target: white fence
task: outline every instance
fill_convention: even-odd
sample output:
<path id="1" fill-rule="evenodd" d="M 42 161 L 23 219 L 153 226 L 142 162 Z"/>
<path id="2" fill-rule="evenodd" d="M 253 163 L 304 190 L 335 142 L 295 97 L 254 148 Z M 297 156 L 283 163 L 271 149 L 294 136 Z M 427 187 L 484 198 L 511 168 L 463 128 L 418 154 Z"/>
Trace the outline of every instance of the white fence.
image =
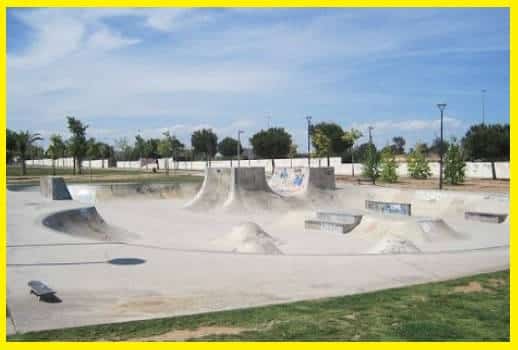
<path id="1" fill-rule="evenodd" d="M 174 162 L 172 158 L 162 158 L 158 160 L 158 168 L 162 170 L 167 168 L 171 169 L 190 170 L 204 170 L 207 165 L 206 161 L 182 161 Z M 492 178 L 491 162 L 466 162 L 465 175 L 469 178 Z M 335 175 L 352 175 L 353 166 L 355 175 L 361 175 L 362 169 L 362 165 L 358 163 L 353 164 L 347 163 L 341 163 L 340 157 L 332 157 L 330 160 L 330 166 L 335 167 Z M 157 167 L 157 161 L 153 159 L 142 159 L 138 161 L 117 161 L 116 167 L 123 169 L 150 170 Z M 295 158 L 291 159 L 275 159 L 275 167 L 302 167 L 307 166 L 308 162 L 307 158 Z M 259 159 L 255 160 L 240 160 L 240 167 L 265 167 L 265 171 L 272 172 L 272 163 L 270 159 Z M 496 177 L 500 179 L 509 179 L 510 173 L 509 162 L 495 162 L 495 169 Z M 82 161 L 82 168 L 108 168 L 108 159 L 100 160 L 86 160 Z M 237 166 L 237 160 L 213 160 L 209 166 L 216 167 L 228 168 Z M 26 166 L 48 167 L 52 167 L 52 159 L 42 159 L 38 160 L 26 160 Z M 57 168 L 71 168 L 73 165 L 73 158 L 60 158 L 54 161 Z M 311 167 L 327 166 L 327 158 L 311 158 Z M 399 162 L 397 172 L 400 177 L 408 176 L 407 165 L 405 162 Z M 439 162 L 429 162 L 433 177 L 438 177 L 439 171 Z"/>
<path id="2" fill-rule="evenodd" d="M 56 168 L 72 168 L 74 163 L 72 156 L 66 158 L 59 158 L 55 160 L 47 158 L 43 159 L 31 160 L 26 160 L 25 162 L 27 167 L 53 167 L 53 161 Z M 83 160 L 81 164 L 83 168 L 109 168 L 109 159 L 100 159 L 98 160 Z"/>
<path id="3" fill-rule="evenodd" d="M 465 174 L 467 178 L 492 178 L 491 162 L 466 162 Z M 361 175 L 362 171 L 362 165 L 358 163 L 352 164 L 347 164 L 345 163 L 335 167 L 335 174 L 340 175 L 352 175 L 352 169 L 354 165 L 354 175 Z M 510 179 L 510 173 L 509 162 L 495 162 L 495 174 L 498 179 Z M 407 162 L 398 162 L 397 175 L 403 177 L 408 176 Z M 429 162 L 432 177 L 439 177 L 439 162 Z"/>

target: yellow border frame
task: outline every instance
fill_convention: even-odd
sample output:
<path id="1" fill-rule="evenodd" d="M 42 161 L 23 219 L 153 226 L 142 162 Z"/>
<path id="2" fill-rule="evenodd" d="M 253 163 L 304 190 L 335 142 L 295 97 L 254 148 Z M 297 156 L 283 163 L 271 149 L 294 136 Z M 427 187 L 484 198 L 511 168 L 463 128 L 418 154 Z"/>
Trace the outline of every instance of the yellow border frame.
<path id="1" fill-rule="evenodd" d="M 517 36 L 513 33 L 516 23 L 511 0 L 341 0 L 284 0 L 280 1 L 268 0 L 180 0 L 173 1 L 161 0 L 12 0 L 5 0 L 0 7 L 0 45 L 3 49 L 0 58 L 0 79 L 3 83 L 0 89 L 0 104 L 3 108 L 0 120 L 0 141 L 5 146 L 7 107 L 6 95 L 7 91 L 6 80 L 6 7 L 13 7 L 504 7 L 509 8 L 510 32 L 510 125 L 514 123 L 514 119 L 513 93 L 517 84 L 516 74 L 511 63 L 517 59 L 513 49 L 518 49 Z M 238 342 L 230 343 L 177 343 L 173 345 L 165 343 L 139 343 L 135 342 L 115 343 L 70 343 L 66 342 L 36 343 L 6 342 L 6 318 L 0 316 L 0 348 L 13 349 L 27 349 L 37 347 L 42 349 L 71 347 L 85 349 L 93 346 L 97 348 L 117 348 L 156 347 L 165 348 L 171 346 L 178 348 L 199 348 L 207 346 L 217 349 L 240 348 L 258 348 L 272 345 L 302 349 L 316 349 L 322 347 L 333 349 L 346 346 L 358 349 L 379 346 L 396 349 L 409 348 L 431 349 L 439 346 L 447 348 L 468 348 L 472 350 L 484 347 L 495 349 L 510 349 L 514 339 L 517 339 L 517 330 L 510 321 L 510 342 L 467 342 L 457 343 L 453 342 L 431 343 L 396 342 L 326 343 L 317 342 L 307 343 L 298 342 L 258 343 L 253 342 L 245 343 Z M 0 215 L 0 223 L 4 229 L 0 240 L 6 243 L 6 212 L 7 208 L 6 197 L 6 152 L 0 152 L 0 164 L 2 171 L 0 177 L 0 193 L 4 209 Z M 6 244 L 0 250 L 0 299 L 4 305 L 6 301 Z M 510 174 L 513 179 L 518 173 L 518 168 L 514 164 L 513 157 L 518 146 L 518 141 L 513 141 L 513 128 L 511 128 L 511 151 Z M 511 215 L 510 244 L 510 266 L 513 262 L 516 239 L 513 233 L 515 225 Z M 510 185 L 510 211 L 514 212 L 517 206 L 512 199 L 518 191 L 511 180 Z M 516 305 L 513 301 L 515 289 L 510 283 L 511 292 L 510 315 L 515 315 Z M 515 270 L 511 269 L 511 282 L 517 279 Z"/>

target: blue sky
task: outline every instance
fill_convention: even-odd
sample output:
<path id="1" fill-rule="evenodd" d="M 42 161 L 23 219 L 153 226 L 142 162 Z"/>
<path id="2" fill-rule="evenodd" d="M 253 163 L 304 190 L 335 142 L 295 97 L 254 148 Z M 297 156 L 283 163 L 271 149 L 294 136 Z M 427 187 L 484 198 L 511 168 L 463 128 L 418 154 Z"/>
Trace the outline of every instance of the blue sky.
<path id="1" fill-rule="evenodd" d="M 74 115 L 90 125 L 88 134 L 108 143 L 123 136 L 132 140 L 139 130 L 146 137 L 156 137 L 168 129 L 189 145 L 193 129 L 212 127 L 220 137 L 235 136 L 238 129 L 244 129 L 246 138 L 269 124 L 285 127 L 293 136 L 301 151 L 305 149 L 305 115 L 312 115 L 314 121 L 333 121 L 345 128 L 357 127 L 366 134 L 366 126 L 373 125 L 374 141 L 382 147 L 394 136 L 404 136 L 411 147 L 416 141 L 430 142 L 439 132 L 439 114 L 436 103 L 447 102 L 445 135 L 461 137 L 469 126 L 481 121 L 481 89 L 486 89 L 486 121 L 508 123 L 509 119 L 509 13 L 507 9 L 136 9 L 9 9 L 7 13 L 8 128 L 29 129 L 48 138 L 53 132 L 67 136 L 65 115 Z"/>

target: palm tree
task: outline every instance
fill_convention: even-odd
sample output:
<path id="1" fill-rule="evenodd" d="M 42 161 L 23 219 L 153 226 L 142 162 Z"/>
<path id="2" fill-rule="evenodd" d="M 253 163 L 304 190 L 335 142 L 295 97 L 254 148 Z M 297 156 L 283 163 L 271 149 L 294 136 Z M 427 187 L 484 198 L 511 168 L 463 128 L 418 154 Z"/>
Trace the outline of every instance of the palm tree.
<path id="1" fill-rule="evenodd" d="M 21 131 L 16 134 L 16 149 L 22 163 L 21 174 L 22 176 L 26 175 L 26 166 L 25 162 L 27 155 L 28 151 L 30 150 L 34 143 L 38 141 L 43 140 L 39 133 L 32 134 L 28 131 Z"/>
<path id="2" fill-rule="evenodd" d="M 47 151 L 47 155 L 51 157 L 52 159 L 53 175 L 56 175 L 55 162 L 56 159 L 64 156 L 65 148 L 65 144 L 63 141 L 62 137 L 59 135 L 52 135 L 50 138 L 51 143 L 48 148 Z"/>

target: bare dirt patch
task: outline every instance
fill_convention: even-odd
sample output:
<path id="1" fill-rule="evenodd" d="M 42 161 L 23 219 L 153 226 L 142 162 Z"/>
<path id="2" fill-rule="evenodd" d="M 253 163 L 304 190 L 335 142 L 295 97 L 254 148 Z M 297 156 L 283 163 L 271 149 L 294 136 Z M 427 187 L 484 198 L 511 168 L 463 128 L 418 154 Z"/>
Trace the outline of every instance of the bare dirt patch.
<path id="1" fill-rule="evenodd" d="M 488 289 L 483 288 L 481 284 L 480 283 L 475 281 L 472 281 L 465 285 L 454 287 L 453 292 L 456 293 L 467 293 L 486 292 L 487 290 Z"/>
<path id="2" fill-rule="evenodd" d="M 245 331 L 251 330 L 246 328 L 233 327 L 211 326 L 207 326 L 194 329 L 172 330 L 168 332 L 150 337 L 136 338 L 131 339 L 131 341 L 183 341 L 189 339 L 202 337 L 210 335 L 218 335 L 227 334 L 231 335 L 238 334 Z"/>
<path id="3" fill-rule="evenodd" d="M 502 279 L 495 279 L 491 278 L 493 279 L 489 279 L 487 284 L 491 287 L 496 288 L 507 285 L 506 284 L 506 281 Z"/>

